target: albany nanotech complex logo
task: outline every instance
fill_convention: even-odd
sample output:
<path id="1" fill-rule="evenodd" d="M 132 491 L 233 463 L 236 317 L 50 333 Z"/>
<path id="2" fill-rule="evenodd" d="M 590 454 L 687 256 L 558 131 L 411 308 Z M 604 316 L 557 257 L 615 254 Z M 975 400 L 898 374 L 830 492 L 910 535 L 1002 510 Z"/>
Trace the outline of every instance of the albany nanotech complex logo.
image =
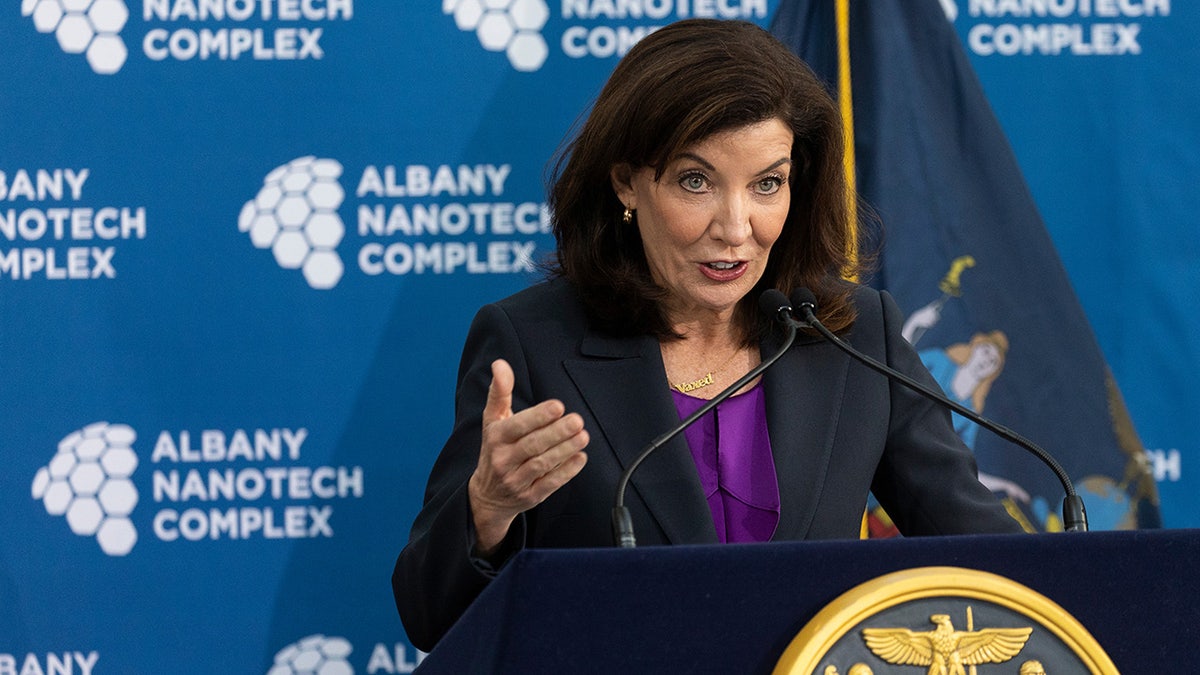
<path id="1" fill-rule="evenodd" d="M 621 57 L 642 38 L 663 25 L 677 20 L 695 17 L 750 20 L 764 20 L 768 14 L 767 0 L 710 0 L 690 2 L 683 0 L 561 0 L 561 18 L 569 24 L 556 39 L 563 54 L 572 59 Z M 543 31 L 550 17 L 550 10 L 546 0 L 443 0 L 443 13 L 453 16 L 456 26 L 462 31 L 475 33 L 481 46 L 488 51 L 504 52 L 513 68 L 525 72 L 538 71 L 549 57 L 550 48 Z"/>
<path id="2" fill-rule="evenodd" d="M 507 163 L 449 164 L 369 164 L 354 170 L 358 180 L 340 185 L 337 179 L 344 167 L 337 160 L 304 155 L 270 171 L 255 196 L 242 205 L 237 221 L 239 231 L 247 234 L 255 247 L 270 250 L 278 266 L 287 270 L 300 270 L 309 287 L 323 291 L 338 285 L 352 262 L 367 277 L 433 274 L 506 274 L 535 272 L 539 239 L 548 239 L 551 229 L 549 211 L 544 201 L 513 201 L 506 198 L 514 165 Z M 337 250 L 347 233 L 354 239 L 342 247 L 355 249 L 342 257 Z M 352 234 L 344 224 L 354 217 Z M 339 209 L 353 215 L 339 216 Z"/>
<path id="3" fill-rule="evenodd" d="M 68 280 L 75 282 L 100 281 L 116 278 L 118 270 L 117 252 L 126 250 L 128 241 L 145 239 L 147 232 L 147 215 L 145 206 L 114 206 L 105 196 L 85 195 L 85 188 L 92 173 L 90 168 L 19 168 L 14 171 L 0 170 L 0 278 L 7 277 L 15 281 Z"/>
<path id="4" fill-rule="evenodd" d="M 346 195 L 337 180 L 343 169 L 338 161 L 307 156 L 299 158 L 277 168 L 268 174 L 255 198 L 245 203 L 238 219 L 239 231 L 248 232 L 254 247 L 271 250 L 277 263 L 284 269 L 300 269 L 309 285 L 316 289 L 329 289 L 336 285 L 343 275 L 345 266 L 335 250 L 345 234 L 345 226 L 336 212 Z"/>
<path id="5" fill-rule="evenodd" d="M 140 39 L 142 52 L 149 61 L 289 61 L 322 59 L 326 55 L 321 41 L 326 25 L 353 20 L 353 0 L 141 0 L 140 24 L 132 29 L 134 44 Z M 95 73 L 110 75 L 120 71 L 130 54 L 120 34 L 132 18 L 124 0 L 21 0 L 21 15 L 31 18 L 37 31 L 54 34 L 62 50 L 69 54 L 84 54 Z"/>
<path id="6" fill-rule="evenodd" d="M 42 33 L 53 33 L 61 49 L 67 54 L 85 54 L 89 64 L 97 74 L 112 74 L 121 69 L 129 53 L 119 34 L 129 19 L 128 9 L 122 0 L 22 0 L 21 11 L 23 16 L 31 17 L 37 30 Z"/>
<path id="7" fill-rule="evenodd" d="M 989 57 L 1038 57 L 1137 56 L 1143 53 L 1142 41 L 1147 32 L 1157 29 L 1171 14 L 1170 0 L 1122 0 L 1118 1 L 1066 0 L 1047 2 L 1019 2 L 1015 0 L 969 0 L 963 13 L 955 0 L 940 0 L 950 22 L 966 17 L 962 30 L 966 45 L 974 55 Z"/>
<path id="8" fill-rule="evenodd" d="M 97 422 L 65 436 L 47 465 L 37 470 L 32 482 L 32 498 L 41 501 L 49 515 L 64 516 L 73 534 L 96 537 L 104 554 L 124 557 L 136 546 L 139 527 L 161 542 L 174 545 L 203 541 L 236 541 L 334 538 L 334 508 L 346 500 L 361 499 L 364 493 L 364 473 L 361 466 L 335 466 L 305 461 L 309 431 L 305 428 L 273 428 L 170 430 L 159 431 L 149 457 L 150 470 L 139 489 L 132 475 L 141 462 L 133 446 L 139 435 L 129 425 Z M 133 512 L 139 501 L 149 504 L 136 519 Z"/>
<path id="9" fill-rule="evenodd" d="M 137 540 L 137 532 L 129 516 L 138 502 L 138 493 L 130 479 L 139 461 L 132 448 L 137 433 L 127 425 L 98 422 L 70 434 L 59 443 L 57 452 L 48 464 L 37 471 L 32 484 L 32 498 L 42 501 L 48 514 L 64 515 L 72 532 L 80 536 L 95 536 L 102 550 L 110 556 L 123 556 L 130 552 Z"/>

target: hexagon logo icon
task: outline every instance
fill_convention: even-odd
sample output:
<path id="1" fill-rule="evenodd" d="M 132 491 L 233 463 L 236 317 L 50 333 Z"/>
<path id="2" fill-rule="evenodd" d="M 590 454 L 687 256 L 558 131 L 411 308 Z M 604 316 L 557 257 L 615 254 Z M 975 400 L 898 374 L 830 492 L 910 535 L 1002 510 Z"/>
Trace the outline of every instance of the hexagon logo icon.
<path id="1" fill-rule="evenodd" d="M 97 422 L 72 433 L 60 441 L 57 452 L 48 464 L 37 471 L 31 486 L 32 498 L 42 501 L 49 515 L 64 516 L 72 532 L 80 536 L 95 536 L 102 550 L 110 556 L 123 556 L 129 553 L 137 542 L 137 532 L 130 517 L 138 501 L 138 494 L 131 477 L 139 462 L 132 446 L 137 434 L 128 425 Z"/>
<path id="2" fill-rule="evenodd" d="M 548 56 L 549 50 L 541 31 L 549 18 L 550 10 L 545 0 L 443 0 L 443 12 L 453 17 L 458 28 L 463 31 L 475 33 L 481 45 L 488 51 L 504 52 L 513 68 L 524 73 L 539 70 Z"/>
<path id="3" fill-rule="evenodd" d="M 129 11 L 123 0 L 22 0 L 21 14 L 32 18 L 36 30 L 42 33 L 53 33 L 62 51 L 69 54 L 83 54 L 94 71 L 99 74 L 113 74 L 119 71 L 128 57 L 128 51 L 119 34 L 129 19 Z"/>
<path id="4" fill-rule="evenodd" d="M 275 655 L 274 664 L 266 675 L 353 675 L 354 670 L 347 659 L 353 648 L 346 639 L 339 637 L 329 637 L 319 634 L 314 634 L 282 649 Z"/>
<path id="5" fill-rule="evenodd" d="M 344 167 L 335 160 L 305 156 L 278 167 L 268 174 L 255 198 L 246 202 L 239 215 L 238 230 L 249 234 L 252 244 L 257 248 L 271 250 L 277 264 L 284 269 L 299 269 L 312 289 L 326 290 L 335 287 L 344 273 L 344 265 L 336 250 L 345 233 L 345 226 L 337 212 L 346 194 L 338 181 Z"/>

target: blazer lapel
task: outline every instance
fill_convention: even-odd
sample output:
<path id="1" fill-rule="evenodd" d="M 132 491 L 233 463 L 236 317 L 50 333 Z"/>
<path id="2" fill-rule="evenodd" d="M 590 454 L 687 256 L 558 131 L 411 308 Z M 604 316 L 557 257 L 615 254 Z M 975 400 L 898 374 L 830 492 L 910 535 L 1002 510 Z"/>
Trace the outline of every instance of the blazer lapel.
<path id="1" fill-rule="evenodd" d="M 664 370 L 657 341 L 651 337 L 619 338 L 590 333 L 581 343 L 582 359 L 565 361 L 563 365 L 591 412 L 622 470 L 631 465 L 651 441 L 679 422 L 679 416 L 662 374 Z M 679 434 L 642 463 L 633 475 L 626 496 L 626 505 L 634 502 L 633 492 L 640 498 L 672 544 L 691 543 L 716 543 L 717 537 L 695 466 L 683 434 Z"/>
<path id="2" fill-rule="evenodd" d="M 803 539 L 811 526 L 825 481 L 845 390 L 849 359 L 816 336 L 799 336 L 792 348 L 764 375 L 768 427 L 781 497 L 781 517 L 773 539 L 779 541 Z M 764 354 L 773 353 L 777 343 L 763 346 Z"/>

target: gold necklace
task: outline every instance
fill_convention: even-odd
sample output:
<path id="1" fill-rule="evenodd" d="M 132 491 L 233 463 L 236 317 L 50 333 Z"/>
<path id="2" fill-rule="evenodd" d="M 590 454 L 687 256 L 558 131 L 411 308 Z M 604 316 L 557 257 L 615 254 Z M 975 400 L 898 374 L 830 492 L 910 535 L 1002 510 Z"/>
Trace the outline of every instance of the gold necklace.
<path id="1" fill-rule="evenodd" d="M 669 384 L 671 388 L 685 394 L 708 386 L 715 383 L 715 374 L 719 374 L 742 350 L 738 349 L 723 363 L 716 369 L 707 372 L 705 376 L 693 381 L 688 382 L 686 381 L 673 384 Z"/>

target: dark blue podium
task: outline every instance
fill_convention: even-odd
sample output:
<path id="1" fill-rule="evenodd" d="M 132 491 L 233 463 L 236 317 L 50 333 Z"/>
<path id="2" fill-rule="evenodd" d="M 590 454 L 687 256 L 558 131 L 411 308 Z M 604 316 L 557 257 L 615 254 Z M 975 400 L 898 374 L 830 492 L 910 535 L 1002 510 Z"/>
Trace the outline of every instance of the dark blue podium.
<path id="1" fill-rule="evenodd" d="M 1184 672 L 1193 667 L 1200 639 L 1200 530 L 1155 531 L 923 538 L 865 541 L 579 550 L 528 550 L 515 557 L 418 668 L 420 675 L 443 673 L 769 673 L 800 629 L 828 603 L 859 584 L 894 571 L 929 566 L 953 566 L 994 573 L 1023 584 L 1061 606 L 1089 631 L 1123 674 Z"/>

